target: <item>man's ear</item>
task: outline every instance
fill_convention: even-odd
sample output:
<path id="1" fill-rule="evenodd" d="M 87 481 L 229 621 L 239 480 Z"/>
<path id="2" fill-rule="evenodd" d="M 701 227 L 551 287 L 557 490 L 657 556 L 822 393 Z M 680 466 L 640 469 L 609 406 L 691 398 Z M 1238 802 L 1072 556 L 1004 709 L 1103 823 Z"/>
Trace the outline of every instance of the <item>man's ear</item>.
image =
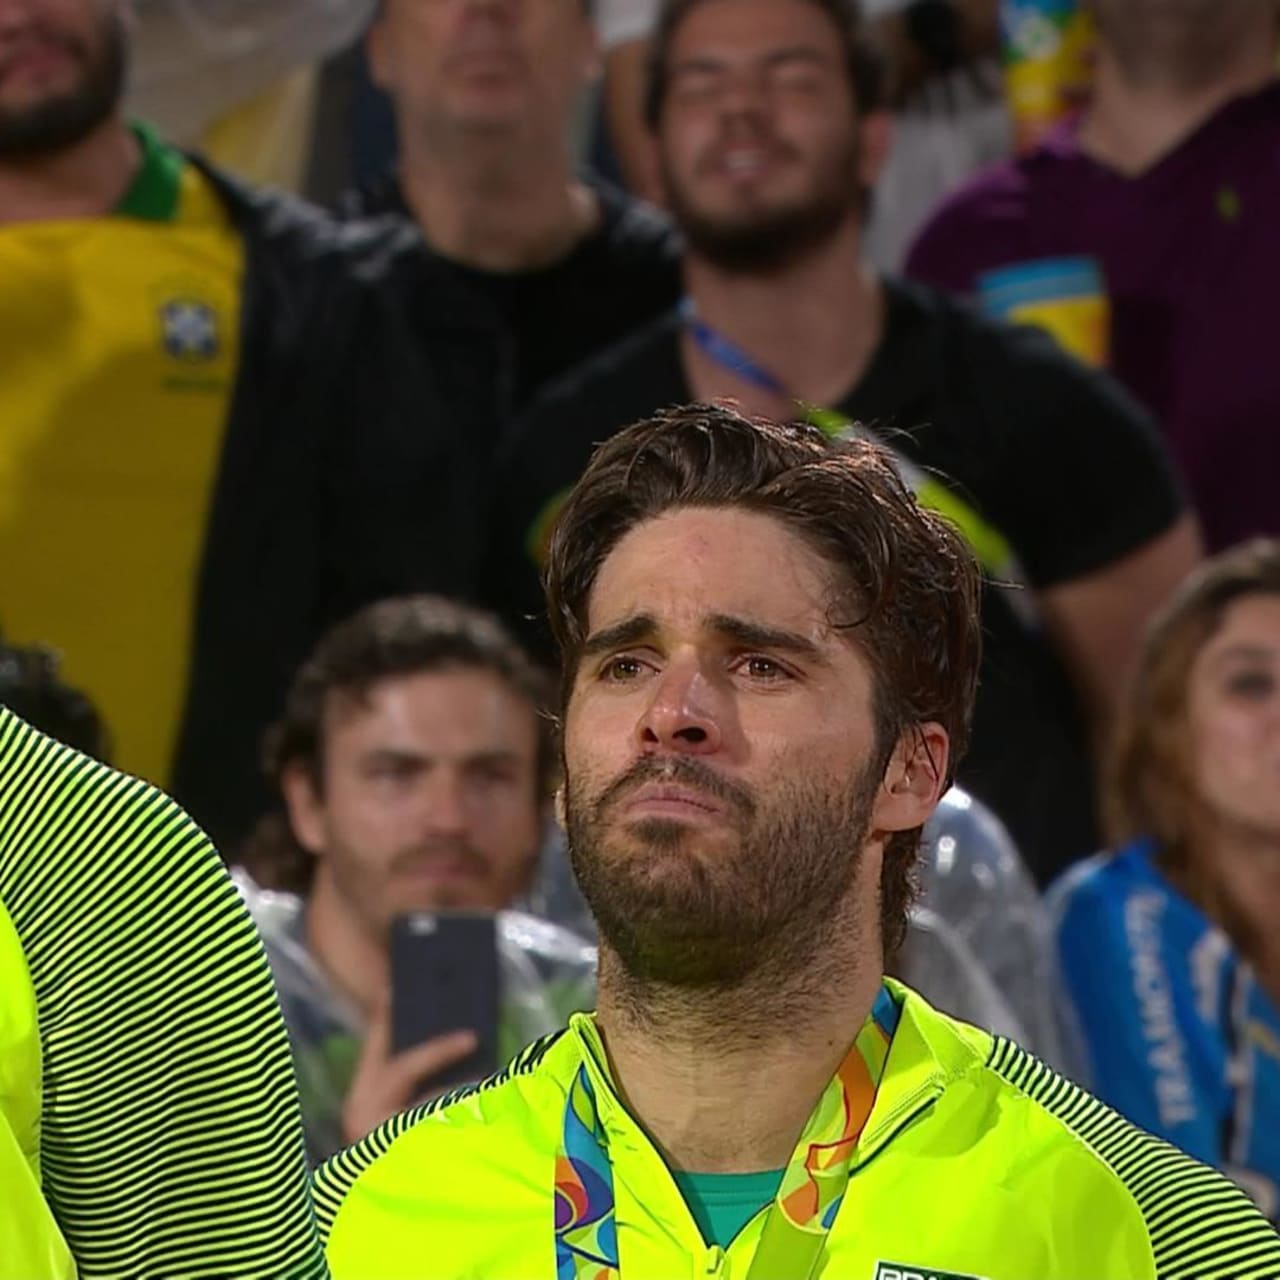
<path id="1" fill-rule="evenodd" d="M 556 823 L 562 830 L 566 830 L 566 815 L 565 788 L 563 782 L 556 790 L 553 797 L 553 810 Z"/>
<path id="2" fill-rule="evenodd" d="M 283 769 L 280 784 L 291 828 L 297 842 L 311 854 L 318 856 L 322 854 L 326 843 L 325 836 L 324 806 L 309 769 L 301 764 L 292 764 Z"/>
<path id="3" fill-rule="evenodd" d="M 919 828 L 930 817 L 946 789 L 949 757 L 949 737 L 946 730 L 937 722 L 927 722 L 907 730 L 900 738 L 890 758 L 874 803 L 871 824 L 873 830 L 889 833 Z"/>
<path id="4" fill-rule="evenodd" d="M 893 140 L 893 119 L 891 113 L 885 110 L 876 110 L 861 118 L 859 124 L 860 144 L 858 162 L 858 177 L 861 187 L 872 192 L 878 184 L 888 160 Z"/>

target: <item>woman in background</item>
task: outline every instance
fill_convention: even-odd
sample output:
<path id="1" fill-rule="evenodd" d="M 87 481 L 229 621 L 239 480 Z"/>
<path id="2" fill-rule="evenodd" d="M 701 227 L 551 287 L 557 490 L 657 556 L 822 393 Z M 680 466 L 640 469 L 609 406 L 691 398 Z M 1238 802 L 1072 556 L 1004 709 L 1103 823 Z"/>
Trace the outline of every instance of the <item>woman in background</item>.
<path id="1" fill-rule="evenodd" d="M 1052 888 L 1050 901 L 1061 1013 L 1091 1088 L 1130 1119 L 1234 1177 L 1275 1222 L 1280 1211 L 1280 542 L 1259 540 L 1220 555 L 1193 575 L 1151 630 L 1123 715 L 1108 788 L 1108 823 L 1114 849 L 1070 871 Z"/>

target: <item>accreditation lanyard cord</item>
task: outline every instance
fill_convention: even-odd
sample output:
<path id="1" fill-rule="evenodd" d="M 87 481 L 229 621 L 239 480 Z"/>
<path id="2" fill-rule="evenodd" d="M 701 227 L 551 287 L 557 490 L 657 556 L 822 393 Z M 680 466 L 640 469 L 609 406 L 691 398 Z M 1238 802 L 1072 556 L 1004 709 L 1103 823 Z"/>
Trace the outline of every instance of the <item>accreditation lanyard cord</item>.
<path id="1" fill-rule="evenodd" d="M 782 382 L 731 339 L 698 316 L 694 301 L 687 296 L 680 303 L 678 315 L 693 341 L 707 357 L 752 386 L 795 402 L 800 407 L 802 419 L 832 439 L 873 438 L 890 454 L 902 478 L 923 506 L 948 517 L 963 534 L 981 565 L 996 585 L 1015 588 L 1005 593 L 1016 615 L 1032 630 L 1039 624 L 1029 587 L 1029 580 L 1008 540 L 957 493 L 887 443 L 862 428 L 847 415 L 834 409 L 810 405 L 793 396 Z"/>
<path id="2" fill-rule="evenodd" d="M 799 1280 L 812 1276 L 849 1183 L 856 1143 L 870 1115 L 901 1009 L 883 985 L 870 1015 L 807 1122 L 769 1210 L 747 1280 L 775 1280 L 779 1275 Z M 621 1280 L 613 1169 L 591 1079 L 584 1063 L 576 1072 L 565 1106 L 561 1146 L 555 1162 L 555 1228 L 557 1280 Z"/>

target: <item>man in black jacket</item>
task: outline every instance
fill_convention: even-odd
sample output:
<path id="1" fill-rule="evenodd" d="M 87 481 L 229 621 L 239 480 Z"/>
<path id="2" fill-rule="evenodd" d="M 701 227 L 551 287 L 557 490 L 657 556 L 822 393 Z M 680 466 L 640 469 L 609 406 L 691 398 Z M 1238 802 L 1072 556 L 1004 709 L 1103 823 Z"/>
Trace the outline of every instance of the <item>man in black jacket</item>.
<path id="1" fill-rule="evenodd" d="M 366 41 L 373 77 L 392 97 L 398 136 L 397 174 L 345 198 L 345 210 L 365 215 L 392 212 L 411 218 L 422 234 L 422 252 L 401 268 L 402 286 L 429 295 L 436 287 L 464 288 L 487 302 L 509 342 L 512 369 L 503 410 L 521 407 L 539 387 L 672 305 L 679 293 L 677 242 L 667 219 L 590 174 L 578 176 L 571 148 L 574 108 L 596 64 L 592 17 L 584 0 L 486 0 L 482 3 L 436 4 L 410 0 L 384 0 Z"/>
<path id="2" fill-rule="evenodd" d="M 342 228 L 297 202 L 248 190 L 122 117 L 120 101 L 127 51 L 123 0 L 34 0 L 0 7 L 0 564 L 0 624 L 14 643 L 47 643 L 62 652 L 67 676 L 102 708 L 120 767 L 171 787 L 229 849 L 264 802 L 254 756 L 261 729 L 277 713 L 287 680 L 326 625 L 378 596 L 412 590 L 465 593 L 471 580 L 477 456 L 471 450 L 489 433 L 464 418 L 471 380 L 500 381 L 502 364 L 486 312 L 438 288 L 411 341 L 385 275 L 407 228 Z"/>

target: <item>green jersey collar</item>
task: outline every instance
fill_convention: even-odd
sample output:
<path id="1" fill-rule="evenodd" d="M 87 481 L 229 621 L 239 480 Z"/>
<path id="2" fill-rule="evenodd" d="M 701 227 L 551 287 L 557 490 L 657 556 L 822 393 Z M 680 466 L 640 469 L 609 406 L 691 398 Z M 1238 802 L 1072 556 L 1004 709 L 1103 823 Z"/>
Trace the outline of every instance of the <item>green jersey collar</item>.
<path id="1" fill-rule="evenodd" d="M 181 177 L 186 161 L 181 152 L 165 143 L 151 127 L 136 121 L 131 126 L 141 149 L 141 163 L 130 186 L 114 211 L 115 215 L 153 222 L 171 222 L 177 217 L 180 200 Z"/>

